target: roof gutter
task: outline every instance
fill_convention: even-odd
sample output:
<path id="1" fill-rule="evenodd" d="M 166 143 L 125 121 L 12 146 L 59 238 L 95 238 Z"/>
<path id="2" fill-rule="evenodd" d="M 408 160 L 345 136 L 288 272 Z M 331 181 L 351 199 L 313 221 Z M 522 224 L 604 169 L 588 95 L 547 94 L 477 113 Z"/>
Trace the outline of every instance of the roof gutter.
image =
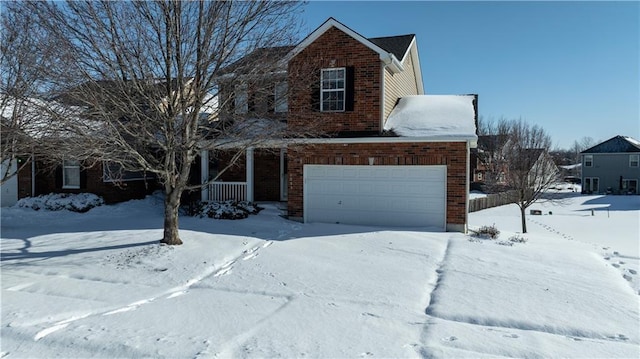
<path id="1" fill-rule="evenodd" d="M 346 138 L 306 138 L 284 139 L 267 139 L 259 141 L 241 140 L 226 140 L 222 139 L 210 141 L 205 141 L 200 145 L 204 149 L 226 149 L 247 147 L 264 148 L 276 148 L 294 145 L 321 144 L 364 144 L 387 143 L 412 143 L 457 142 L 466 142 L 470 148 L 477 148 L 477 136 L 473 135 L 460 135 L 458 136 L 439 136 L 417 137 L 368 137 Z"/>
<path id="2" fill-rule="evenodd" d="M 381 53 L 380 58 L 386 66 L 388 66 L 393 73 L 398 73 L 404 71 L 404 68 L 402 64 L 393 54 L 389 53 L 383 55 Z"/>

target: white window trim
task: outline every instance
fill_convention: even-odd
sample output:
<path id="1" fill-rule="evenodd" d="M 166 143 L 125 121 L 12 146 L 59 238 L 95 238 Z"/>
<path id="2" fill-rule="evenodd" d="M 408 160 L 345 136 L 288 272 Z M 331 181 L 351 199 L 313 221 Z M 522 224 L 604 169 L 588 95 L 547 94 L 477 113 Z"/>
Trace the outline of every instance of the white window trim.
<path id="1" fill-rule="evenodd" d="M 593 167 L 593 155 L 585 155 L 584 158 L 584 166 L 587 167 Z M 590 162 L 589 163 L 589 164 L 586 163 Z"/>
<path id="2" fill-rule="evenodd" d="M 76 160 L 63 160 L 63 167 L 62 176 L 63 184 L 62 189 L 80 189 L 80 162 Z M 70 185 L 66 183 L 67 176 L 66 174 L 68 170 L 72 170 L 77 171 L 77 181 L 78 185 Z"/>
<path id="3" fill-rule="evenodd" d="M 236 114 L 244 114 L 248 113 L 248 105 L 249 101 L 248 86 L 245 84 L 239 84 L 235 86 L 234 103 L 235 110 L 234 110 Z"/>
<path id="4" fill-rule="evenodd" d="M 600 184 L 599 177 L 585 177 L 582 185 L 584 186 L 588 179 L 589 184 L 589 188 L 586 188 L 586 190 L 597 193 L 599 193 L 600 189 Z M 594 182 L 595 179 L 598 184 L 597 188 L 593 189 L 594 185 L 593 186 Z"/>
<path id="5" fill-rule="evenodd" d="M 274 87 L 274 113 L 284 113 L 288 112 L 288 82 L 278 82 Z"/>
<path id="6" fill-rule="evenodd" d="M 634 167 L 632 168 L 639 167 L 640 163 L 640 155 L 636 154 L 633 154 L 629 156 L 629 167 Z M 635 166 L 634 164 L 635 162 Z"/>
<path id="7" fill-rule="evenodd" d="M 336 68 L 325 68 L 321 70 L 320 89 L 320 112 L 344 112 L 346 107 L 346 67 L 338 67 Z M 323 88 L 325 72 L 340 71 L 338 70 L 343 70 L 343 87 L 340 89 L 325 89 Z M 343 95 L 342 100 L 342 110 L 336 110 L 324 109 L 324 105 L 323 96 L 324 93 L 329 93 L 332 92 L 342 92 Z"/>

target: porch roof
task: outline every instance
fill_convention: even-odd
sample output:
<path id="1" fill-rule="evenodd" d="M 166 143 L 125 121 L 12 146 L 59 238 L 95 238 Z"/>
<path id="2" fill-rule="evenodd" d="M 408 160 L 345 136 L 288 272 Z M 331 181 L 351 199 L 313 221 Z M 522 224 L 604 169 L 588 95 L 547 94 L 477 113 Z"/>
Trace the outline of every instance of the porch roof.
<path id="1" fill-rule="evenodd" d="M 416 95 L 400 98 L 398 103 L 389 116 L 383 129 L 402 137 L 411 137 L 439 139 L 455 138 L 460 139 L 477 140 L 476 127 L 476 120 L 477 116 L 475 103 L 476 95 Z"/>

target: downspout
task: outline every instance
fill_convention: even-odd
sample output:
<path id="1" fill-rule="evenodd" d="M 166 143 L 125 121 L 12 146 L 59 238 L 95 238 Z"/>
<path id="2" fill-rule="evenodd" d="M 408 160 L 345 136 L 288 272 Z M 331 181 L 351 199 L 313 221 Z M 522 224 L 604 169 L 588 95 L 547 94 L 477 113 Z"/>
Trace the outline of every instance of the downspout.
<path id="1" fill-rule="evenodd" d="M 466 234 L 468 233 L 469 208 L 469 202 L 470 196 L 469 192 L 470 186 L 470 142 L 468 139 L 466 142 L 466 165 L 465 194 L 466 198 L 465 203 L 465 221 L 463 229 L 463 233 Z"/>
<path id="2" fill-rule="evenodd" d="M 36 189 L 35 178 L 36 171 L 35 164 L 35 153 L 32 153 L 31 166 L 31 197 L 35 197 L 35 187 Z"/>
<path id="3" fill-rule="evenodd" d="M 386 67 L 383 63 L 381 66 L 381 87 L 380 85 L 381 90 L 380 97 L 381 95 L 380 104 L 381 102 L 380 115 L 380 128 L 379 132 L 382 133 L 384 130 L 385 121 L 386 119 L 384 117 L 386 105 L 386 101 L 385 100 L 386 96 L 385 92 L 386 92 L 385 84 L 386 76 L 386 70 L 385 72 Z"/>

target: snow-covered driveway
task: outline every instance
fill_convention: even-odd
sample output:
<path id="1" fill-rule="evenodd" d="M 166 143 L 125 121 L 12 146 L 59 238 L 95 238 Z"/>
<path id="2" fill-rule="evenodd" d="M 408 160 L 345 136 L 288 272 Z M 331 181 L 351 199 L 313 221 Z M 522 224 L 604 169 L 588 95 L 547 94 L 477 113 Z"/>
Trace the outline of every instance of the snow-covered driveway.
<path id="1" fill-rule="evenodd" d="M 2 327 L 2 357 L 93 357 L 160 358 L 295 357 L 338 358 L 383 357 L 638 357 L 640 346 L 638 296 L 628 280 L 591 244 L 570 241 L 544 230 L 528 235 L 529 242 L 504 247 L 489 241 L 471 241 L 463 234 L 324 224 L 301 224 L 283 219 L 275 206 L 269 206 L 257 216 L 233 222 L 184 217 L 181 221 L 183 245 L 176 247 L 160 246 L 162 216 L 156 200 L 150 199 L 113 206 L 98 207 L 83 215 L 67 212 L 36 212 L 19 209 L 2 210 Z M 489 211 L 471 218 L 480 225 L 492 218 Z"/>

